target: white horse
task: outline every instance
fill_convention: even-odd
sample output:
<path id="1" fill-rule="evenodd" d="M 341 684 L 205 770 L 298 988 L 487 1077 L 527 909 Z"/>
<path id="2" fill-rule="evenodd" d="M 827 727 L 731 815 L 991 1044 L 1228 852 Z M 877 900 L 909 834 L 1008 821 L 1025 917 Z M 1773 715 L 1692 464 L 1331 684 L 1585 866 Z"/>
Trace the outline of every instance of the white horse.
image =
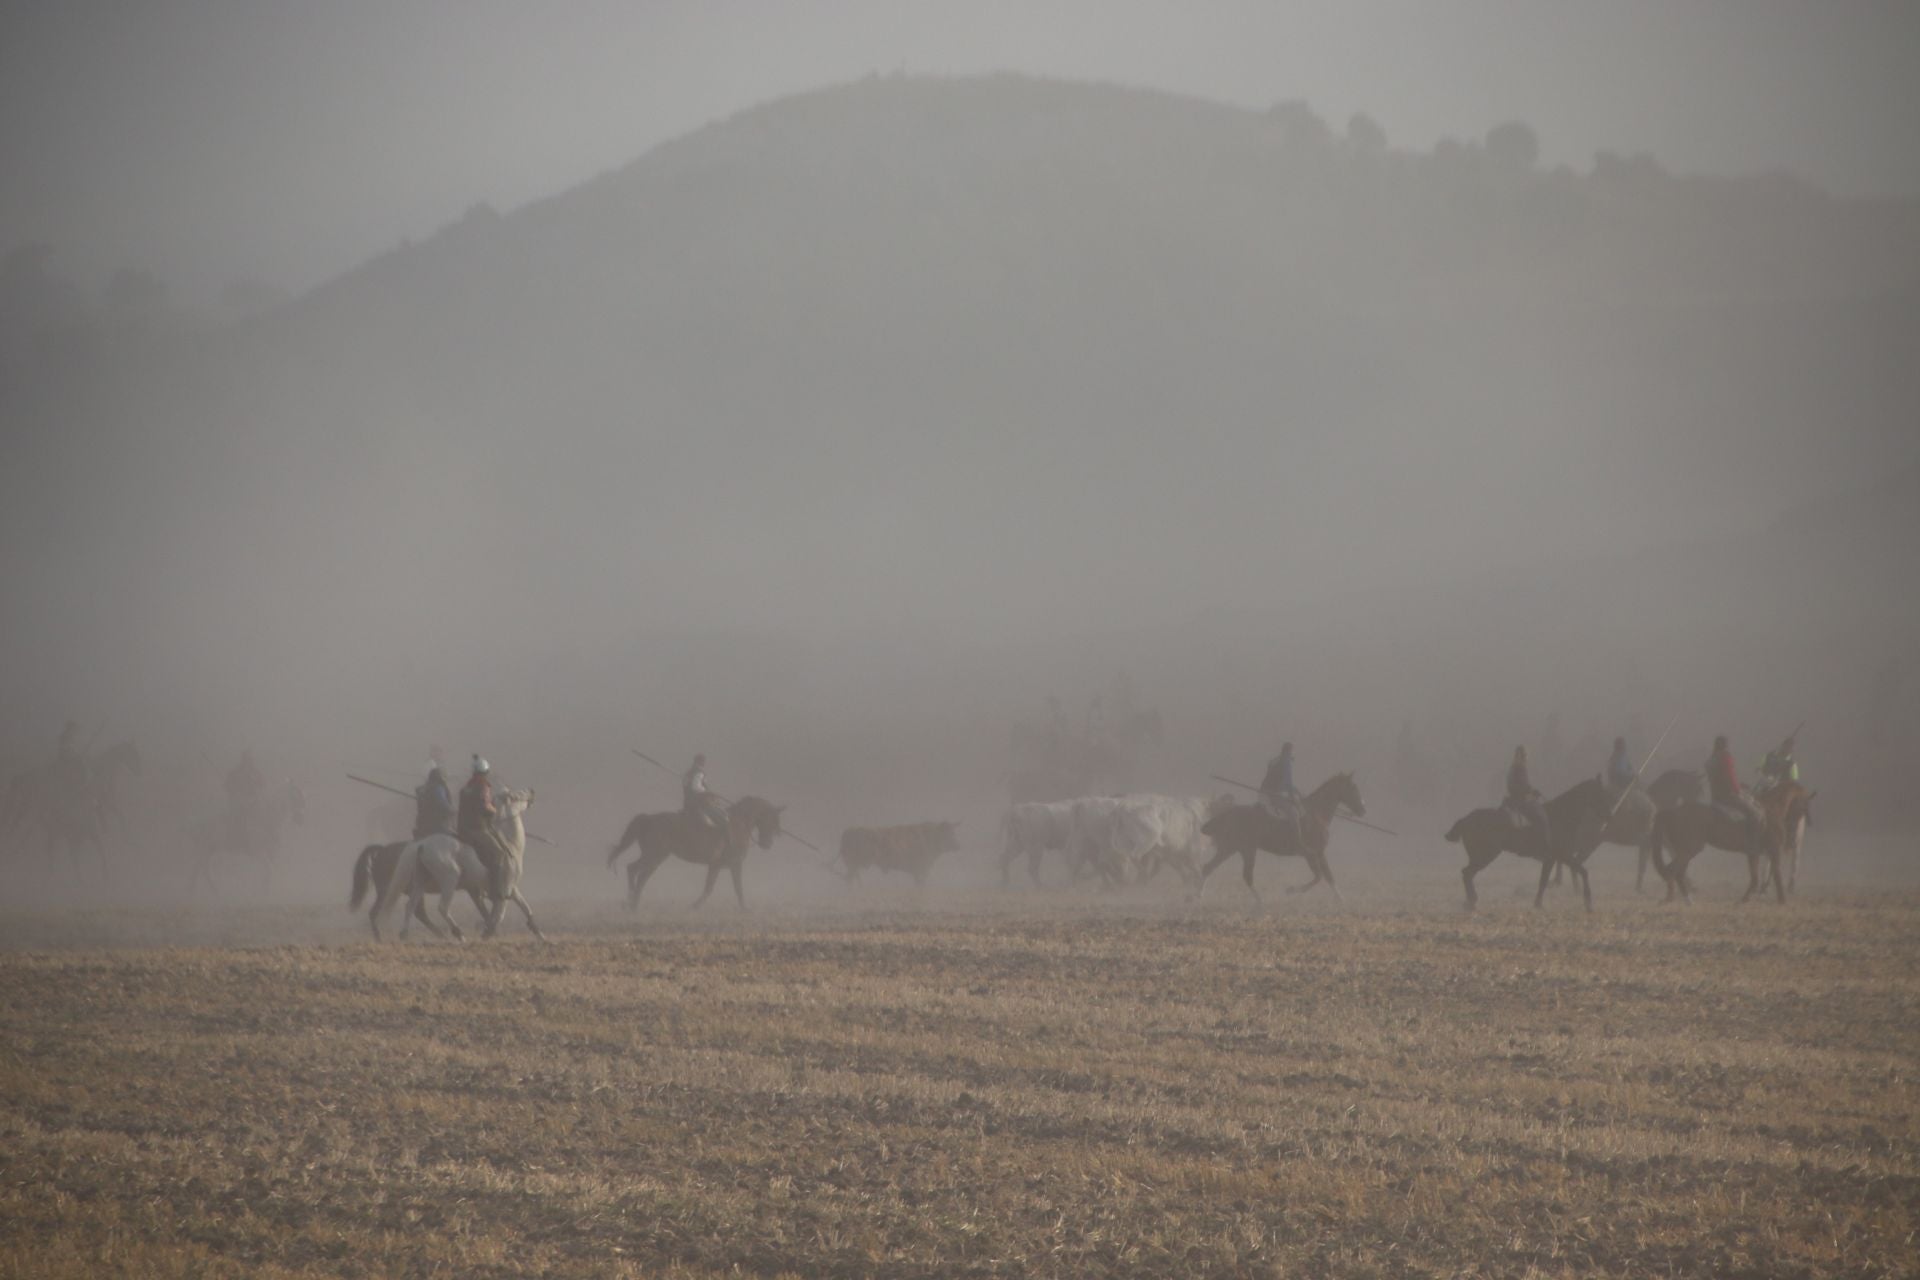
<path id="1" fill-rule="evenodd" d="M 479 903 L 483 898 L 492 900 L 491 911 L 483 917 L 484 937 L 495 934 L 509 899 L 519 907 L 535 937 L 545 940 L 519 887 L 526 841 L 522 815 L 533 801 L 534 791 L 504 790 L 500 796 L 494 828 L 509 855 L 503 874 L 502 892 L 496 896 L 489 871 L 474 850 L 451 835 L 435 834 L 405 846 L 373 909 L 372 918 L 377 938 L 379 922 L 403 894 L 411 899 L 399 937 L 406 940 L 413 920 L 419 917 L 436 936 L 447 936 L 421 909 L 429 886 L 439 895 L 437 914 L 455 939 L 464 940 L 464 934 L 450 916 L 450 906 L 457 893 L 466 891 Z"/>

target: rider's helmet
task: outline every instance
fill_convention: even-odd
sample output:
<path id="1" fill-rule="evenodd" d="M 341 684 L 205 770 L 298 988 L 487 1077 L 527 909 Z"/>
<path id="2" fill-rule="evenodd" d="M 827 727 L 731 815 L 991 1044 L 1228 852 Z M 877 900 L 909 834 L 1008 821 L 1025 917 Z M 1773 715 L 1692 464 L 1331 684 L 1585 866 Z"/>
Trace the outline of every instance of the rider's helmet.
<path id="1" fill-rule="evenodd" d="M 1728 738 L 1724 733 L 1716 736 L 1714 741 L 1713 750 L 1717 752 L 1728 749 Z"/>
<path id="2" fill-rule="evenodd" d="M 486 774 L 490 772 L 490 763 L 476 753 L 472 758 L 472 769 L 475 774 Z"/>

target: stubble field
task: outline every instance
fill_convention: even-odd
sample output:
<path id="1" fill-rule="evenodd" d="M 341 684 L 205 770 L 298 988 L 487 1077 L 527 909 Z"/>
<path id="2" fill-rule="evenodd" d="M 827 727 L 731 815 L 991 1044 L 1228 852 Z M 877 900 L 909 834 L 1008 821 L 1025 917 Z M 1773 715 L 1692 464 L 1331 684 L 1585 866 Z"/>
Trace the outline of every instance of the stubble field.
<path id="1" fill-rule="evenodd" d="M 345 925 L 318 945 L 34 950 L 0 954 L 0 1274 L 609 1276 L 1324 1275 L 1876 1275 L 1914 1272 L 1920 1257 L 1920 895 L 1845 893 L 1774 907 L 1623 908 L 1590 917 L 1504 905 L 1471 919 L 1436 906 L 1139 906 L 1017 899 L 703 917 L 560 908 L 544 922 L 567 938 L 468 945 L 354 943 Z M 296 937 L 295 912 L 268 928 Z"/>

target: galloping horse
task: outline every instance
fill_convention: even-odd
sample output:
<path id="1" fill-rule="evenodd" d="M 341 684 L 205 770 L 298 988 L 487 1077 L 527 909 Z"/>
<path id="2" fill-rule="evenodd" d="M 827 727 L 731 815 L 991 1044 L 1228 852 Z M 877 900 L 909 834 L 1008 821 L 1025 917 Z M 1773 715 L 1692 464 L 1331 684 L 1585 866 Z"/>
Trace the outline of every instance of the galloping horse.
<path id="1" fill-rule="evenodd" d="M 1469 861 L 1461 873 L 1469 912 L 1478 907 L 1474 877 L 1504 851 L 1542 862 L 1534 907 L 1541 907 L 1552 871 L 1559 862 L 1567 862 L 1580 885 L 1588 912 L 1592 910 L 1591 889 L 1583 858 L 1575 860 L 1571 851 L 1590 838 L 1597 845 L 1597 832 L 1607 821 L 1612 802 L 1599 778 L 1590 778 L 1545 803 L 1554 846 L 1548 849 L 1535 828 L 1518 824 L 1510 811 L 1501 807 L 1477 808 L 1454 824 L 1443 838 L 1463 845 Z"/>
<path id="2" fill-rule="evenodd" d="M 701 907 L 713 891 L 722 868 L 730 874 L 739 907 L 745 910 L 742 876 L 743 861 L 753 842 L 768 850 L 779 833 L 782 808 L 756 796 L 746 796 L 729 805 L 723 843 L 722 833 L 696 816 L 679 811 L 638 815 L 629 823 L 618 843 L 610 849 L 607 862 L 610 868 L 628 848 L 638 846 L 640 856 L 627 867 L 629 910 L 636 910 L 645 883 L 661 864 L 673 857 L 705 866 L 707 871 L 704 888 L 691 907 Z"/>
<path id="3" fill-rule="evenodd" d="M 283 786 L 269 790 L 258 805 L 236 823 L 224 816 L 198 824 L 190 830 L 190 838 L 199 851 L 190 881 L 190 892 L 205 878 L 209 892 L 214 889 L 211 866 L 216 857 L 224 855 L 257 865 L 261 875 L 261 891 L 264 896 L 270 887 L 272 866 L 278 854 L 284 825 L 303 826 L 305 814 L 304 793 L 295 781 L 289 780 Z"/>
<path id="4" fill-rule="evenodd" d="M 1287 888 L 1289 894 L 1305 892 L 1324 881 L 1337 899 L 1344 901 L 1332 877 L 1326 855 L 1333 818 L 1343 806 L 1357 817 L 1364 816 L 1365 809 L 1351 771 L 1333 775 L 1303 799 L 1300 823 L 1303 848 L 1296 845 L 1291 828 L 1278 820 L 1263 804 L 1229 805 L 1203 824 L 1200 831 L 1213 840 L 1217 853 L 1200 873 L 1197 894 L 1203 894 L 1207 878 L 1223 862 L 1237 854 L 1243 861 L 1243 879 L 1249 892 L 1259 898 L 1253 883 L 1254 856 L 1260 849 L 1282 856 L 1302 856 L 1313 874 L 1307 883 Z"/>
<path id="5" fill-rule="evenodd" d="M 495 935 L 508 900 L 519 906 L 534 937 L 545 940 L 519 887 L 527 841 L 522 816 L 534 799 L 533 789 L 498 792 L 495 830 L 508 853 L 497 892 L 488 869 L 474 850 L 451 835 L 435 834 L 403 846 L 371 912 L 375 935 L 379 937 L 378 922 L 402 894 L 410 895 L 411 904 L 403 920 L 400 938 L 407 938 L 412 921 L 418 917 L 436 936 L 446 936 L 424 913 L 423 900 L 429 886 L 439 895 L 437 914 L 457 941 L 465 937 L 448 911 L 455 895 L 464 889 L 482 910 L 484 937 Z M 492 900 L 490 909 L 482 905 L 482 897 Z"/>
<path id="6" fill-rule="evenodd" d="M 1785 887 L 1781 875 L 1780 864 L 1784 833 L 1780 813 L 1768 812 L 1764 807 L 1760 849 L 1749 848 L 1749 827 L 1746 818 L 1708 803 L 1690 802 L 1658 813 L 1650 838 L 1650 850 L 1656 869 L 1667 883 L 1666 901 L 1672 901 L 1677 892 L 1687 903 L 1692 901 L 1692 885 L 1686 873 L 1690 862 L 1708 846 L 1746 856 L 1750 883 L 1740 902 L 1746 902 L 1764 889 L 1760 863 L 1767 861 L 1778 901 L 1785 902 Z M 1674 855 L 1670 865 L 1661 855 L 1669 848 Z"/>

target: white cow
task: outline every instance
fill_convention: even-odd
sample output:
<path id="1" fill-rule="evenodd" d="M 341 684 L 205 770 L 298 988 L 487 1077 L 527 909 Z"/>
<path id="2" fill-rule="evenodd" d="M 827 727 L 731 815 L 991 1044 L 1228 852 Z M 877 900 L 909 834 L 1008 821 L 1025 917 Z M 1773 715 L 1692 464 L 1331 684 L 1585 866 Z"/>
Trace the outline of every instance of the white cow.
<path id="1" fill-rule="evenodd" d="M 1072 827 L 1073 802 L 1031 802 L 1014 805 L 1004 821 L 1005 847 L 999 864 L 1003 887 L 1009 883 L 1011 865 L 1022 856 L 1027 857 L 1030 876 L 1036 886 L 1040 884 L 1039 868 L 1043 853 L 1050 851 L 1067 852 Z"/>
<path id="2" fill-rule="evenodd" d="M 1211 851 L 1211 842 L 1200 830 L 1219 801 L 1203 797 L 1172 797 L 1143 794 L 1075 801 L 1067 851 L 1071 862 L 1090 865 L 1110 884 L 1149 880 L 1162 866 L 1173 870 L 1190 888 L 1198 885 L 1200 860 Z"/>

